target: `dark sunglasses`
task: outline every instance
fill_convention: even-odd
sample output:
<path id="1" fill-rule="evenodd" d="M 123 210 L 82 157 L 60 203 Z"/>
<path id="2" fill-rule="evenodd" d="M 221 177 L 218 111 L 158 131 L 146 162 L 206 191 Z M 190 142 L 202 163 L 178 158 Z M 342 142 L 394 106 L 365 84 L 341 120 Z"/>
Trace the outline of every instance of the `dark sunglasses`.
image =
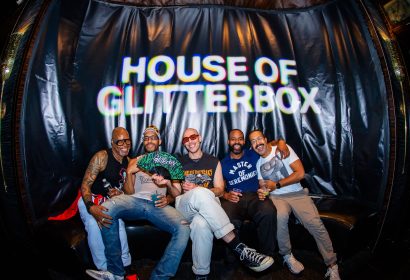
<path id="1" fill-rule="evenodd" d="M 182 143 L 183 145 L 187 143 L 188 142 L 190 141 L 188 140 L 195 140 L 200 136 L 196 134 L 194 134 L 187 137 L 185 137 L 182 139 Z"/>
<path id="2" fill-rule="evenodd" d="M 122 140 L 117 140 L 113 142 L 118 146 L 123 146 L 124 144 L 129 145 L 131 144 L 131 140 L 129 139 L 120 139 Z"/>

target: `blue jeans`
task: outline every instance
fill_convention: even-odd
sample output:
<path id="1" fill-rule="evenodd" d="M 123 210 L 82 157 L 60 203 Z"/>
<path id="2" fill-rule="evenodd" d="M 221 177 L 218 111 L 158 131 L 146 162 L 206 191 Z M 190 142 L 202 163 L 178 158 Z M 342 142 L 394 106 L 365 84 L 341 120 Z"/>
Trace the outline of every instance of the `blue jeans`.
<path id="1" fill-rule="evenodd" d="M 119 225 L 118 219 L 131 220 L 148 220 L 158 228 L 171 234 L 172 236 L 162 257 L 152 272 L 150 279 L 168 279 L 176 274 L 181 258 L 185 250 L 190 234 L 189 226 L 181 214 L 174 208 L 169 205 L 163 208 L 155 207 L 151 201 L 146 200 L 123 194 L 112 198 L 112 201 L 107 201 L 103 204 L 108 210 L 107 214 L 113 218 L 110 228 L 103 227 L 101 232 L 105 246 L 105 252 L 107 260 L 107 270 L 116 275 L 124 275 L 125 273 L 121 257 L 121 246 L 118 227 Z"/>
<path id="2" fill-rule="evenodd" d="M 93 261 L 95 265 L 98 270 L 107 270 L 107 262 L 105 254 L 105 248 L 101 234 L 101 232 L 96 220 L 93 216 L 89 214 L 84 203 L 82 197 L 78 201 L 78 207 L 81 218 L 84 224 L 85 229 L 87 233 L 87 238 L 89 247 L 92 257 Z M 119 223 L 119 234 L 121 243 L 122 259 L 123 265 L 127 266 L 131 264 L 131 256 L 129 250 L 124 222 L 120 218 Z"/>

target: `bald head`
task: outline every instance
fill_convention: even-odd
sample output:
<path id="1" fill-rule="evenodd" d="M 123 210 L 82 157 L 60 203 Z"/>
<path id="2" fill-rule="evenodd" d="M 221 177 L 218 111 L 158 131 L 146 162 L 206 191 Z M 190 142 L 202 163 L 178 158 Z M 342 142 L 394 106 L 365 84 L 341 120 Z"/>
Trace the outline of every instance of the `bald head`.
<path id="1" fill-rule="evenodd" d="M 123 157 L 128 156 L 131 144 L 131 140 L 128 132 L 125 128 L 121 127 L 117 127 L 113 129 L 112 134 L 112 141 L 111 139 L 113 153 L 120 157 Z"/>
<path id="2" fill-rule="evenodd" d="M 238 134 L 243 138 L 245 137 L 243 131 L 239 129 L 231 129 L 229 132 L 229 137 L 231 137 L 231 135 Z"/>
<path id="3" fill-rule="evenodd" d="M 191 156 L 197 154 L 203 155 L 202 154 L 202 152 L 200 148 L 200 144 L 202 140 L 201 137 L 196 129 L 192 128 L 188 128 L 184 131 L 182 143 L 187 150 L 190 155 Z"/>
<path id="4" fill-rule="evenodd" d="M 199 135 L 199 133 L 196 129 L 192 128 L 187 128 L 184 132 L 183 137 L 189 137 L 189 136 L 194 134 Z"/>
<path id="5" fill-rule="evenodd" d="M 124 135 L 124 133 L 127 137 L 125 138 L 129 138 L 128 132 L 125 128 L 121 127 L 117 127 L 113 129 L 112 134 L 112 139 L 118 139 L 120 135 Z"/>

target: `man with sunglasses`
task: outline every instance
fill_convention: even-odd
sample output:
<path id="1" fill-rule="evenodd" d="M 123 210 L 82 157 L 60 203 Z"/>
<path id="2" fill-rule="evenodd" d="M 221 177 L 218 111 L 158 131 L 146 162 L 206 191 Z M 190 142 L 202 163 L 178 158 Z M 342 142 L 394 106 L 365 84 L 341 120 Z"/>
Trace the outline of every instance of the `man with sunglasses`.
<path id="1" fill-rule="evenodd" d="M 152 272 L 150 279 L 169 279 L 175 275 L 189 239 L 190 230 L 183 216 L 173 207 L 169 205 L 181 191 L 180 185 L 164 179 L 164 176 L 157 174 L 150 174 L 138 168 L 137 164 L 139 159 L 145 155 L 141 155 L 135 159 L 130 160 L 127 170 L 127 177 L 124 189 L 125 194 L 113 197 L 111 201 L 107 201 L 102 205 L 107 209 L 100 221 L 101 225 L 103 226 L 101 230 L 106 250 L 105 251 L 107 259 L 107 271 L 86 270 L 87 274 L 96 279 L 123 279 L 124 270 L 120 255 L 120 239 L 118 233 L 119 219 L 134 220 L 148 220 L 155 226 L 161 230 L 168 232 L 172 236 L 162 257 Z M 161 139 L 158 129 L 154 126 L 148 126 L 143 133 L 143 144 L 146 153 L 158 151 L 161 144 Z M 153 202 L 152 194 L 159 197 Z M 167 190 L 172 193 L 167 195 Z"/>
<path id="2" fill-rule="evenodd" d="M 184 131 L 182 143 L 189 153 L 181 158 L 185 176 L 185 180 L 182 184 L 182 188 L 184 193 L 176 198 L 176 207 L 185 217 L 190 222 L 192 246 L 193 270 L 197 280 L 207 279 L 210 269 L 213 241 L 213 236 L 226 242 L 227 244 L 245 265 L 251 269 L 258 272 L 265 270 L 273 264 L 273 258 L 261 254 L 241 243 L 239 239 L 234 232 L 234 227 L 220 204 L 219 198 L 224 192 L 224 184 L 221 166 L 217 158 L 201 151 L 201 137 L 196 129 L 189 128 Z"/>
<path id="3" fill-rule="evenodd" d="M 226 189 L 221 200 L 222 206 L 236 229 L 239 229 L 245 219 L 249 219 L 255 223 L 260 252 L 266 255 L 273 256 L 275 252 L 276 220 L 276 209 L 271 200 L 259 200 L 257 193 L 259 186 L 256 167 L 259 155 L 251 149 L 245 149 L 245 137 L 243 132 L 239 129 L 232 129 L 229 133 L 228 139 L 229 153 L 221 162 L 223 175 L 226 185 Z M 284 140 L 271 141 L 271 144 L 278 147 L 277 151 L 286 158 L 289 154 L 289 151 Z"/>
<path id="4" fill-rule="evenodd" d="M 105 208 L 101 204 L 106 200 L 118 194 L 123 187 L 125 180 L 128 163 L 128 156 L 131 142 L 127 130 L 121 127 L 117 127 L 113 129 L 111 142 L 112 148 L 99 151 L 94 155 L 90 161 L 82 182 L 81 189 L 82 198 L 78 199 L 78 209 L 86 230 L 88 243 L 95 266 L 102 271 L 107 270 L 107 260 L 104 251 L 105 247 L 102 238 L 100 228 L 105 216 L 104 212 Z M 128 246 L 124 223 L 122 220 L 119 220 L 119 226 L 117 230 L 120 238 L 120 255 L 123 266 L 129 266 L 131 263 L 131 257 Z"/>

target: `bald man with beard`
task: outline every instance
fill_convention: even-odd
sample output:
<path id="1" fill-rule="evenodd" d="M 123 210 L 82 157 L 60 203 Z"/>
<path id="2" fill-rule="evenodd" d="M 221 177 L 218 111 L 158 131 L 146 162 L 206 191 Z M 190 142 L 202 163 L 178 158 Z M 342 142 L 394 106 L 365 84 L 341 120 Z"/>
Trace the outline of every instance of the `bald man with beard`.
<path id="1" fill-rule="evenodd" d="M 224 184 L 221 165 L 217 158 L 202 151 L 201 146 L 202 138 L 197 130 L 193 128 L 187 128 L 184 133 L 182 142 L 188 153 L 180 159 L 184 170 L 185 179 L 182 184 L 183 194 L 176 198 L 176 207 L 190 223 L 191 233 L 193 266 L 192 268 L 197 280 L 203 280 L 207 279 L 209 275 L 214 235 L 217 239 L 222 239 L 240 260 L 245 265 L 249 268 L 257 272 L 263 271 L 270 267 L 273 263 L 273 258 L 259 253 L 240 242 L 238 237 L 234 232 L 234 227 L 222 207 L 218 198 L 224 194 Z"/>

